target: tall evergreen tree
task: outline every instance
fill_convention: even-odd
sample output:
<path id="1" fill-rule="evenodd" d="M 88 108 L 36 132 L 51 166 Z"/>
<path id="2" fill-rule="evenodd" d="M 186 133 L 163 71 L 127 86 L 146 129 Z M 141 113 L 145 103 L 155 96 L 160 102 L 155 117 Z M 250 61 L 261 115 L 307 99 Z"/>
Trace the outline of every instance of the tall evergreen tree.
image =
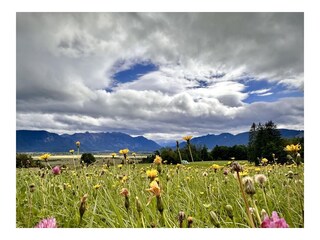
<path id="1" fill-rule="evenodd" d="M 255 162 L 257 166 L 261 158 L 268 158 L 269 162 L 273 162 L 273 153 L 277 159 L 278 158 L 281 163 L 285 157 L 283 149 L 283 140 L 280 132 L 272 121 L 268 121 L 263 126 L 260 122 L 256 128 L 256 124 L 252 124 L 249 135 L 248 157 L 250 162 Z"/>

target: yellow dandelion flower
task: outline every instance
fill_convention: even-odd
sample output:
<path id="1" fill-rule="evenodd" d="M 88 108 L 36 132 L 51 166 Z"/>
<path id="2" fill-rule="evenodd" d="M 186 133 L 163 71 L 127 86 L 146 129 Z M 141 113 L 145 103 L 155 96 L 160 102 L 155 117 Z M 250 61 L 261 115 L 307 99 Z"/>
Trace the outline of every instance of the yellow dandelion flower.
<path id="1" fill-rule="evenodd" d="M 152 181 L 150 184 L 150 188 L 146 190 L 148 191 L 152 193 L 152 194 L 156 196 L 160 196 L 161 192 L 161 190 L 157 182 L 156 181 Z"/>
<path id="2" fill-rule="evenodd" d="M 111 155 L 113 158 L 118 155 L 116 153 L 112 153 Z"/>
<path id="3" fill-rule="evenodd" d="M 262 170 L 259 168 L 255 168 L 255 172 L 260 172 Z"/>
<path id="4" fill-rule="evenodd" d="M 80 147 L 80 141 L 77 141 L 76 144 L 77 147 Z"/>
<path id="5" fill-rule="evenodd" d="M 69 149 L 69 153 L 74 154 L 74 150 L 72 148 L 70 151 Z"/>
<path id="6" fill-rule="evenodd" d="M 266 158 L 262 158 L 261 161 L 262 164 L 264 164 L 268 163 L 268 159 Z"/>
<path id="7" fill-rule="evenodd" d="M 187 136 L 184 136 L 182 139 L 186 141 L 190 141 L 191 140 L 193 136 L 189 136 L 191 135 Z"/>
<path id="8" fill-rule="evenodd" d="M 122 163 L 121 165 L 120 163 L 117 167 L 120 169 L 123 167 Z"/>
<path id="9" fill-rule="evenodd" d="M 121 182 L 124 183 L 129 179 L 128 176 L 126 176 L 126 175 L 122 177 Z"/>
<path id="10" fill-rule="evenodd" d="M 158 175 L 158 171 L 155 169 L 150 169 L 152 170 L 148 170 L 146 171 L 147 177 L 153 179 L 157 177 Z"/>
<path id="11" fill-rule="evenodd" d="M 129 149 L 122 149 L 118 152 L 121 154 L 127 154 L 129 151 Z"/>
<path id="12" fill-rule="evenodd" d="M 297 152 L 301 150 L 301 146 L 299 143 L 295 145 L 294 144 L 288 145 L 284 148 L 284 151 L 291 152 Z"/>
<path id="13" fill-rule="evenodd" d="M 44 154 L 40 156 L 40 160 L 44 160 L 47 161 L 47 159 L 52 155 L 47 153 L 45 154 Z"/>
<path id="14" fill-rule="evenodd" d="M 97 184 L 93 186 L 93 189 L 99 189 L 102 185 L 101 184 Z"/>
<path id="15" fill-rule="evenodd" d="M 157 154 L 154 160 L 154 163 L 157 164 L 161 164 L 162 162 L 162 158 L 158 155 Z"/>
<path id="16" fill-rule="evenodd" d="M 217 170 L 221 168 L 221 166 L 217 164 L 213 164 L 211 167 L 212 169 Z"/>

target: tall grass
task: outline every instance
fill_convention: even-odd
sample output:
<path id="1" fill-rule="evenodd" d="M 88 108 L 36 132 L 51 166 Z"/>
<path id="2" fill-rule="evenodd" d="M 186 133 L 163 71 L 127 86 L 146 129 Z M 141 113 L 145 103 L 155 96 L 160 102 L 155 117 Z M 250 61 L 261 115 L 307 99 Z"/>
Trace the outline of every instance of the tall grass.
<path id="1" fill-rule="evenodd" d="M 151 181 L 147 178 L 146 169 L 157 168 L 152 165 L 140 164 L 134 165 L 124 165 L 121 169 L 117 167 L 93 166 L 75 169 L 71 166 L 63 171 L 60 175 L 53 175 L 50 170 L 28 169 L 17 169 L 16 200 L 16 211 L 17 227 L 29 228 L 35 226 L 40 220 L 51 216 L 56 218 L 58 227 L 65 228 L 129 228 L 158 227 L 179 228 L 178 214 L 182 209 L 187 217 L 192 215 L 193 221 L 192 227 L 215 227 L 210 216 L 210 211 L 214 211 L 222 228 L 249 228 L 246 211 L 237 180 L 231 173 L 224 175 L 223 170 L 229 167 L 219 164 L 224 167 L 215 172 L 207 163 L 196 163 L 188 165 L 163 165 L 161 173 L 158 178 L 164 208 L 163 219 L 156 206 L 156 199 L 147 190 Z M 254 176 L 258 172 L 266 175 L 268 179 L 265 189 L 265 196 L 263 189 L 256 184 L 256 193 L 254 197 L 258 211 L 265 209 L 270 216 L 272 211 L 277 211 L 286 221 L 291 228 L 304 227 L 303 211 L 304 205 L 304 183 L 303 166 L 298 167 L 278 165 L 259 167 L 259 169 L 246 163 L 245 168 L 250 176 Z M 87 207 L 81 222 L 79 213 L 80 199 L 86 193 L 88 194 Z M 125 206 L 125 198 L 119 194 L 122 188 L 128 188 L 130 206 L 127 212 Z M 234 219 L 229 218 L 225 206 L 232 205 Z M 136 205 L 136 196 L 141 203 L 142 210 L 138 213 Z M 254 225 L 259 226 L 257 217 L 253 214 Z M 287 176 L 288 171 L 294 172 L 292 179 Z M 186 219 L 183 223 L 183 227 L 187 226 Z M 122 177 L 129 173 L 128 179 Z M 98 184 L 102 186 L 98 188 L 93 188 Z M 30 189 L 31 184 L 35 187 Z"/>

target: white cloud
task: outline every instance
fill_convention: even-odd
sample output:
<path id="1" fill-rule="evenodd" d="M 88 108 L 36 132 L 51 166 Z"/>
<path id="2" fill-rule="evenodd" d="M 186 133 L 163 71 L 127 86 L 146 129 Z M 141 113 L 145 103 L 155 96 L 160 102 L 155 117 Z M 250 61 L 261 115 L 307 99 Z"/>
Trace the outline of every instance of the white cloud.
<path id="1" fill-rule="evenodd" d="M 284 126 L 299 126 L 303 128 L 303 98 L 281 99 L 273 103 L 245 103 L 245 99 L 251 94 L 266 96 L 272 94 L 271 89 L 263 89 L 246 92 L 246 86 L 238 80 L 248 76 L 258 81 L 266 78 L 271 82 L 282 85 L 291 90 L 303 91 L 303 13 L 167 13 L 163 14 L 153 13 L 81 13 L 17 13 L 17 129 L 49 129 L 56 132 L 71 131 L 105 131 L 112 130 L 163 138 L 189 132 L 200 134 L 229 131 L 245 130 L 254 121 L 266 121 L 271 119 Z M 113 77 L 115 72 L 124 70 L 142 62 L 149 62 L 158 66 L 157 70 L 141 76 L 131 82 L 115 84 Z M 300 107 L 298 111 L 291 103 L 296 101 Z M 113 92 L 105 92 L 105 88 L 111 88 Z"/>

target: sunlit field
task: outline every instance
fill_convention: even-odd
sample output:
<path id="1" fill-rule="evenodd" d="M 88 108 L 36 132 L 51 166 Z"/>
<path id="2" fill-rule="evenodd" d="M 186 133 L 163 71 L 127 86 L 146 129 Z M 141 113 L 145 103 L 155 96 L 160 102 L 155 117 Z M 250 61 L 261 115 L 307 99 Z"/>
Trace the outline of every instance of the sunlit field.
<path id="1" fill-rule="evenodd" d="M 49 168 L 27 168 L 17 169 L 16 176 L 16 224 L 18 228 L 34 228 L 41 220 L 51 218 L 47 221 L 54 221 L 54 227 L 65 228 L 149 228 L 153 227 L 176 228 L 238 228 L 261 227 L 266 216 L 271 216 L 274 211 L 291 228 L 297 228 L 304 227 L 304 165 L 276 165 L 254 166 L 245 161 L 238 161 L 243 168 L 239 170 L 228 161 L 196 162 L 184 165 L 168 165 L 156 160 L 151 164 L 121 164 L 117 163 L 108 165 L 101 161 L 89 166 L 81 166 L 77 158 L 74 165 L 71 159 L 65 159 L 58 162 L 51 162 Z M 64 162 L 66 167 L 61 167 Z M 248 180 L 247 176 L 253 177 Z"/>

